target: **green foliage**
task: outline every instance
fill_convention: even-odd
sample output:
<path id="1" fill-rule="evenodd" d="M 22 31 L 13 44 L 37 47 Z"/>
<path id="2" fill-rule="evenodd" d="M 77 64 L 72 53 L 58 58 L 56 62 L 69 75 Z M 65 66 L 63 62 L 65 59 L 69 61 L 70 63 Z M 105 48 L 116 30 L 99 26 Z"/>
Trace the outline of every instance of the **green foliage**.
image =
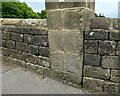
<path id="1" fill-rule="evenodd" d="M 39 12 L 37 13 L 41 18 L 42 19 L 46 19 L 47 17 L 47 11 L 46 10 L 42 10 L 40 14 Z"/>
<path id="2" fill-rule="evenodd" d="M 5 18 L 23 18 L 27 19 L 28 18 L 33 18 L 31 19 L 36 18 L 38 18 L 39 20 L 40 16 L 38 14 L 33 11 L 31 7 L 27 7 L 29 6 L 24 2 L 23 3 L 17 2 L 2 2 L 2 17 Z"/>

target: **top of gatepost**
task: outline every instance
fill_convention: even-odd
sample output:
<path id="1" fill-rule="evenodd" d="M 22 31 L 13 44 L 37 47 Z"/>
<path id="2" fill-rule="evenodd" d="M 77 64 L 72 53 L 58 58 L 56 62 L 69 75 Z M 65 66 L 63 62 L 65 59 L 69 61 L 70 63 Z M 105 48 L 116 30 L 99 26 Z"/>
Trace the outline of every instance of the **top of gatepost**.
<path id="1" fill-rule="evenodd" d="M 95 10 L 95 0 L 45 0 L 46 5 L 46 9 L 48 10 L 57 9 L 69 8 L 78 7 L 84 7 L 88 8 L 92 10 Z"/>

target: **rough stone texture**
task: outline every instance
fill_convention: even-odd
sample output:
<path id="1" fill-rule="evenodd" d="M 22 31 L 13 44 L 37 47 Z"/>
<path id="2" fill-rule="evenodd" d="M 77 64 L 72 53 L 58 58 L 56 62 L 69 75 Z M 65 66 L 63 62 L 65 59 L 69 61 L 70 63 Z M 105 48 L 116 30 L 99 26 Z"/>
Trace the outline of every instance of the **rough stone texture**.
<path id="1" fill-rule="evenodd" d="M 85 39 L 96 40 L 94 39 L 99 40 L 104 40 L 108 39 L 108 32 L 107 32 L 103 30 L 94 30 L 96 31 L 92 30 L 88 30 L 90 31 L 85 31 Z"/>
<path id="2" fill-rule="evenodd" d="M 99 91 L 99 92 L 103 91 L 103 85 L 104 81 L 99 79 L 90 78 L 86 77 L 84 77 L 83 82 L 83 88 L 88 90 L 91 91 L 96 92 L 94 91 Z"/>
<path id="3" fill-rule="evenodd" d="M 34 54 L 34 55 L 38 54 L 38 46 L 30 45 L 29 44 L 28 49 L 29 53 Z"/>
<path id="4" fill-rule="evenodd" d="M 106 18 L 102 17 L 104 18 L 98 17 L 100 18 L 96 17 L 91 19 L 91 23 L 90 28 L 93 29 L 103 29 L 108 30 L 110 27 L 111 19 L 110 18 Z"/>
<path id="5" fill-rule="evenodd" d="M 49 39 L 50 51 L 59 51 L 57 50 L 62 51 L 64 51 L 63 47 L 64 48 L 63 44 L 64 40 L 63 37 L 64 39 L 64 37 L 61 31 L 51 31 L 47 34 L 49 34 Z"/>
<path id="6" fill-rule="evenodd" d="M 0 41 L 2 41 L 2 46 L 0 47 L 6 47 L 6 40 L 1 40 Z"/>
<path id="7" fill-rule="evenodd" d="M 35 71 L 36 67 L 34 64 L 30 63 L 26 63 L 26 69 L 30 70 Z"/>
<path id="8" fill-rule="evenodd" d="M 63 15 L 62 17 L 63 12 L 61 10 L 58 10 L 54 11 L 48 11 L 48 26 L 49 30 L 52 29 L 57 30 L 62 29 L 62 23 Z M 56 17 L 58 18 L 55 18 Z"/>
<path id="9" fill-rule="evenodd" d="M 47 57 L 49 57 L 49 48 L 47 47 L 39 47 L 39 52 L 40 56 Z"/>
<path id="10" fill-rule="evenodd" d="M 63 37 L 64 35 L 63 40 L 64 38 L 63 43 L 64 47 L 63 45 L 64 52 L 69 52 L 75 54 L 73 53 L 79 54 L 83 54 L 83 35 L 82 31 L 71 31 L 67 32 L 68 31 L 64 32 Z"/>
<path id="11" fill-rule="evenodd" d="M 27 53 L 22 53 L 22 60 L 28 62 L 28 63 L 37 64 L 37 56 Z"/>
<path id="12" fill-rule="evenodd" d="M 106 81 L 104 84 L 104 90 L 105 92 L 115 94 L 113 93 L 118 93 L 119 89 L 118 91 L 118 84 L 117 83 L 109 82 Z"/>
<path id="13" fill-rule="evenodd" d="M 83 50 L 83 44 L 82 46 L 83 37 L 83 33 L 79 31 L 50 31 L 49 34 L 49 38 L 50 50 L 53 51 L 59 51 L 57 50 L 61 51 L 75 53 L 77 53 L 80 54 L 78 53 L 82 54 Z"/>
<path id="14" fill-rule="evenodd" d="M 44 46 L 44 47 L 48 46 L 48 37 L 46 36 L 34 36 L 31 41 L 31 44 L 35 45 L 38 46 L 36 45 L 40 46 Z"/>
<path id="15" fill-rule="evenodd" d="M 24 68 L 26 67 L 26 65 L 25 61 L 20 60 L 16 60 L 16 64 Z"/>
<path id="16" fill-rule="evenodd" d="M 32 44 L 31 43 L 33 36 L 28 34 L 25 34 L 24 37 L 24 42 L 28 44 Z"/>
<path id="17" fill-rule="evenodd" d="M 25 28 L 29 28 L 36 29 L 34 28 L 39 29 L 46 29 L 47 25 L 47 20 L 45 19 L 23 19 L 21 23 L 18 25 L 23 27 Z"/>
<path id="18" fill-rule="evenodd" d="M 23 42 L 23 34 L 13 33 L 11 33 L 11 39 L 18 42 Z"/>
<path id="19" fill-rule="evenodd" d="M 16 42 L 16 49 L 23 52 L 28 52 L 28 45 L 24 43 L 18 42 Z"/>
<path id="20" fill-rule="evenodd" d="M 118 42 L 117 45 L 117 55 L 120 55 L 120 42 Z"/>
<path id="21" fill-rule="evenodd" d="M 100 65 L 104 68 L 109 68 L 116 69 L 120 69 L 120 64 L 119 66 L 120 60 L 119 56 L 103 56 L 102 59 L 102 65 Z"/>
<path id="22" fill-rule="evenodd" d="M 5 39 L 9 40 L 10 38 L 10 32 L 3 32 L 2 35 L 2 39 L 4 39 L 7 40 Z"/>
<path id="23" fill-rule="evenodd" d="M 109 36 L 110 40 L 120 40 L 120 31 L 116 31 L 114 32 L 110 32 L 110 38 Z"/>
<path id="24" fill-rule="evenodd" d="M 64 72 L 64 54 L 65 56 L 64 52 L 50 52 L 50 58 L 51 68 L 57 70 L 61 71 L 59 72 Z"/>
<path id="25" fill-rule="evenodd" d="M 64 66 L 65 70 L 64 68 L 65 72 L 68 72 L 80 75 L 81 78 L 82 76 L 82 65 L 83 59 L 83 55 L 74 54 L 68 53 L 66 53 L 64 59 Z"/>
<path id="26" fill-rule="evenodd" d="M 22 20 L 20 19 L 4 19 L 2 22 L 3 25 L 19 25 L 20 24 Z"/>
<path id="27" fill-rule="evenodd" d="M 50 65 L 50 61 L 48 57 L 44 57 L 40 56 L 38 58 L 38 65 L 45 67 L 48 67 L 49 69 Z"/>
<path id="28" fill-rule="evenodd" d="M 29 28 L 17 27 L 13 28 L 12 28 L 12 32 L 24 34 L 30 34 L 30 30 L 32 29 Z M 10 28 L 7 30 L 10 30 L 11 32 Z"/>
<path id="29" fill-rule="evenodd" d="M 120 19 L 118 17 L 117 19 L 113 19 L 113 28 L 117 30 L 120 30 Z"/>
<path id="30" fill-rule="evenodd" d="M 89 54 L 85 54 L 84 60 L 84 64 L 87 65 L 98 67 L 100 66 L 100 55 Z"/>
<path id="31" fill-rule="evenodd" d="M 10 40 L 6 42 L 6 47 L 10 49 L 15 49 L 15 41 Z"/>
<path id="32" fill-rule="evenodd" d="M 66 9 L 52 10 L 48 10 L 48 26 L 49 30 L 60 30 L 64 29 L 75 30 L 81 30 L 79 29 L 83 30 L 88 28 L 90 22 L 89 22 L 92 17 L 94 17 L 94 15 L 93 11 L 83 8 L 79 7 L 78 8 Z M 72 20 L 69 20 L 70 19 Z"/>
<path id="33" fill-rule="evenodd" d="M 42 75 L 44 75 L 43 69 L 43 66 L 35 65 L 35 70 L 34 71 L 40 75 L 44 76 Z"/>
<path id="34" fill-rule="evenodd" d="M 99 53 L 99 54 L 104 55 L 115 55 L 116 45 L 115 41 L 100 41 L 99 44 L 99 51 L 98 49 Z"/>
<path id="35" fill-rule="evenodd" d="M 104 69 L 100 67 L 96 67 L 88 66 L 85 65 L 84 68 L 84 76 L 87 77 L 91 77 L 99 79 L 109 79 L 110 77 L 110 69 Z"/>
<path id="36" fill-rule="evenodd" d="M 120 70 L 112 70 L 111 73 L 111 81 L 115 82 L 120 83 Z"/>
<path id="37" fill-rule="evenodd" d="M 91 53 L 97 53 L 98 47 L 98 41 L 90 40 L 85 40 L 84 47 L 84 53 L 88 54 Z"/>
<path id="38" fill-rule="evenodd" d="M 48 35 L 48 31 L 45 29 L 31 29 L 30 33 L 34 35 Z"/>

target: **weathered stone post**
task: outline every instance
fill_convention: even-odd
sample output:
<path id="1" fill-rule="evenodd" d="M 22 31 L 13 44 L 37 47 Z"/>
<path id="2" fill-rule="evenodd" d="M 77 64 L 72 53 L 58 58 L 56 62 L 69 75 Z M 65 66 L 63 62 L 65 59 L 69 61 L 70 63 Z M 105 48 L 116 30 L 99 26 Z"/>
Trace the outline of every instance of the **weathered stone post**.
<path id="1" fill-rule="evenodd" d="M 86 2 L 66 2 L 69 1 L 71 0 L 64 0 L 65 2 L 57 2 L 60 0 L 56 0 L 56 2 L 48 2 L 51 0 L 46 0 L 46 6 L 48 14 L 48 23 L 49 35 L 50 55 L 51 71 L 53 72 L 51 77 L 55 78 L 55 79 L 64 81 L 75 86 L 79 87 L 82 82 L 82 78 L 83 62 L 83 31 L 87 29 L 88 29 L 90 19 L 94 16 L 94 8 L 92 8 L 93 10 L 88 9 L 90 8 L 86 8 Z M 88 2 L 87 6 L 89 4 Z M 94 1 L 93 4 L 94 6 Z"/>

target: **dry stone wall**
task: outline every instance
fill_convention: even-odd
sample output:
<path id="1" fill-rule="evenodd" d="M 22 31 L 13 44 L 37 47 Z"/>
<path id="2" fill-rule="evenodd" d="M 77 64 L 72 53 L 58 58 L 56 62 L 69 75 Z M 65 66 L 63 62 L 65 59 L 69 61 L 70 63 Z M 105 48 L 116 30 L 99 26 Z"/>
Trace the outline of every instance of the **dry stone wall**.
<path id="1" fill-rule="evenodd" d="M 120 29 L 119 23 L 120 25 L 119 19 L 101 18 L 92 18 L 91 21 L 90 30 L 85 31 L 84 34 L 84 75 L 83 84 L 83 88 L 86 88 L 90 90 L 98 91 L 102 91 L 112 93 L 119 93 L 120 95 L 120 53 L 119 55 L 120 47 L 120 32 L 119 27 Z"/>
<path id="2" fill-rule="evenodd" d="M 20 65 L 25 68 L 30 69 L 38 73 L 41 73 L 43 76 L 43 68 L 45 67 L 49 68 L 50 67 L 49 58 L 49 47 L 48 36 L 47 25 L 47 21 L 45 20 L 31 20 L 9 19 L 4 19 L 1 21 L 2 25 L 2 39 L 1 37 L 2 42 L 3 60 L 3 64 L 15 64 Z"/>
<path id="3" fill-rule="evenodd" d="M 77 31 L 70 27 L 74 21 L 67 26 L 63 26 L 58 28 L 66 28 L 66 30 L 60 29 L 53 29 L 57 26 L 56 22 L 59 24 L 60 21 L 55 21 L 51 16 L 48 20 L 53 20 L 49 24 L 50 29 L 48 32 L 47 25 L 47 20 L 31 20 L 9 19 L 5 19 L 1 20 L 2 26 L 1 34 L 2 36 L 0 39 L 2 43 L 1 47 L 3 52 L 3 64 L 16 64 L 28 69 L 32 70 L 37 73 L 41 75 L 49 77 L 66 83 L 80 88 L 80 87 L 93 92 L 97 92 L 114 93 L 120 94 L 120 34 L 119 19 L 101 18 L 91 18 L 89 28 L 82 30 L 77 27 Z M 68 11 L 72 10 L 65 10 L 67 12 L 66 14 L 74 14 Z M 57 14 L 64 10 L 60 10 Z M 51 24 L 56 24 L 55 27 Z"/>

